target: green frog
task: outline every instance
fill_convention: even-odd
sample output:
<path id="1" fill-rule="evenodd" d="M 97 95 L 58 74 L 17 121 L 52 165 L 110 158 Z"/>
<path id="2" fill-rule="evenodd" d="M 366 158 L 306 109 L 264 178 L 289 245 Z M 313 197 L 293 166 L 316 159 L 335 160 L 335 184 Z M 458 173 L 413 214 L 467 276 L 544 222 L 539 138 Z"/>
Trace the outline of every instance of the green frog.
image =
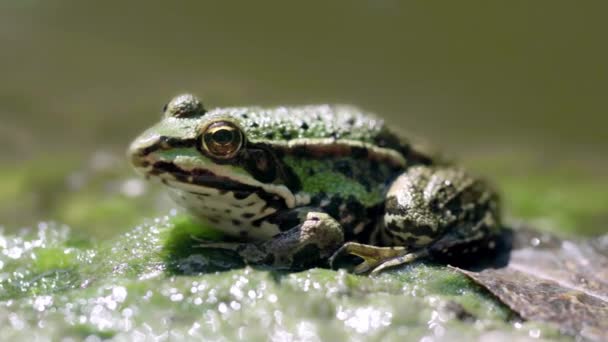
<path id="1" fill-rule="evenodd" d="M 250 107 L 217 108 L 208 111 L 194 95 L 184 94 L 174 98 L 164 107 L 162 120 L 133 141 L 128 151 L 129 159 L 137 171 L 149 179 L 158 180 L 168 187 L 174 200 L 192 214 L 227 235 L 226 241 L 199 241 L 200 247 L 226 249 L 238 253 L 247 264 L 268 265 L 280 268 L 300 269 L 323 264 L 332 266 L 338 259 L 356 256 L 360 263 L 352 270 L 356 273 L 377 273 L 385 269 L 437 254 L 448 255 L 456 250 L 467 250 L 499 232 L 500 221 L 497 195 L 487 183 L 470 175 L 461 168 L 438 160 L 393 133 L 381 119 L 352 106 L 342 105 L 314 105 L 270 108 Z"/>

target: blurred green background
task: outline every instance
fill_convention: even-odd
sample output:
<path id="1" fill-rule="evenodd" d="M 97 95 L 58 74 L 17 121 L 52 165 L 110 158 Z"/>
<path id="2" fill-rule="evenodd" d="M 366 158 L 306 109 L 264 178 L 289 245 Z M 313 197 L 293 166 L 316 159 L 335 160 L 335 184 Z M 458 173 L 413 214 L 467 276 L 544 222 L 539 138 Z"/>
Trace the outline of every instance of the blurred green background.
<path id="1" fill-rule="evenodd" d="M 0 9 L 0 225 L 10 231 L 39 220 L 56 219 L 93 236 L 106 237 L 125 230 L 143 216 L 154 216 L 167 211 L 173 204 L 144 195 L 123 157 L 126 146 L 139 132 L 160 118 L 160 109 L 173 95 L 186 91 L 199 95 L 207 106 L 300 104 L 328 102 L 352 103 L 383 116 L 403 132 L 434 145 L 499 184 L 504 193 L 508 211 L 512 216 L 541 220 L 548 216 L 567 230 L 593 234 L 608 230 L 607 126 L 608 55 L 606 9 L 604 2 L 513 1 L 497 2 L 313 1 L 300 2 L 270 1 L 183 1 L 156 3 L 145 1 L 83 1 L 1 0 Z"/>

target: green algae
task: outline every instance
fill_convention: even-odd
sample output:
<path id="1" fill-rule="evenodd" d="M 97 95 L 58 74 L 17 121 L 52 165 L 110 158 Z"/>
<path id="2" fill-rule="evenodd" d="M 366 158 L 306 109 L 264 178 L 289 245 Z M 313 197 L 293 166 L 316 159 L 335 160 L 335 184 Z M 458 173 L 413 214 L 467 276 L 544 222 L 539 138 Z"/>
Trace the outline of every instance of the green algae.
<path id="1" fill-rule="evenodd" d="M 418 263 L 372 278 L 324 269 L 292 273 L 252 268 L 217 260 L 218 255 L 207 255 L 196 249 L 180 250 L 195 232 L 197 237 L 217 238 L 217 232 L 207 231 L 187 216 L 165 216 L 142 224 L 129 232 L 90 248 L 77 248 L 65 245 L 69 240 L 69 232 L 51 224 L 23 234 L 2 236 L 5 243 L 0 251 L 3 275 L 0 285 L 0 319 L 3 323 L 2 336 L 15 339 L 28 339 L 43 336 L 50 341 L 62 337 L 84 338 L 92 335 L 102 339 L 128 340 L 149 338 L 214 339 L 320 339 L 413 340 L 425 337 L 450 338 L 476 338 L 487 335 L 520 338 L 542 331 L 543 336 L 557 336 L 551 328 L 512 320 L 511 312 L 463 276 L 443 266 Z M 34 261 L 42 257 L 54 258 L 63 254 L 70 255 L 51 262 Z M 462 313 L 449 308 L 455 305 Z M 48 234 L 57 229 L 61 234 Z"/>

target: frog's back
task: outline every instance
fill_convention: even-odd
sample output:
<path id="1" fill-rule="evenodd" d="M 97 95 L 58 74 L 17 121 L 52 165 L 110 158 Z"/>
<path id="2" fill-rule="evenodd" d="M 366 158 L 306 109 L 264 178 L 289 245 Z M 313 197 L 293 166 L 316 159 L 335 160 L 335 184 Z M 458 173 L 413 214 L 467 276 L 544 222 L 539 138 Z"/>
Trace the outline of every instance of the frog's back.
<path id="1" fill-rule="evenodd" d="M 308 105 L 304 106 L 283 106 L 271 108 L 253 107 L 238 107 L 213 109 L 206 116 L 233 117 L 239 121 L 247 133 L 248 139 L 252 141 L 274 140 L 313 139 L 329 138 L 359 141 L 372 144 L 376 144 L 378 138 L 385 134 L 386 128 L 383 120 L 372 114 L 364 112 L 356 107 L 348 105 Z"/>
<path id="2" fill-rule="evenodd" d="M 371 113 L 352 105 L 336 104 L 338 105 L 321 104 L 323 105 L 283 106 L 265 108 L 261 107 L 232 107 L 212 109 L 206 116 L 227 117 L 237 120 L 246 132 L 248 140 L 252 142 L 262 142 L 267 141 L 284 142 L 302 139 L 306 140 L 317 141 L 321 140 L 338 142 L 342 141 L 359 142 L 370 148 L 378 148 L 392 150 L 401 155 L 410 164 L 432 164 L 432 157 L 426 153 L 418 150 L 406 139 L 396 134 L 385 124 L 384 120 Z"/>

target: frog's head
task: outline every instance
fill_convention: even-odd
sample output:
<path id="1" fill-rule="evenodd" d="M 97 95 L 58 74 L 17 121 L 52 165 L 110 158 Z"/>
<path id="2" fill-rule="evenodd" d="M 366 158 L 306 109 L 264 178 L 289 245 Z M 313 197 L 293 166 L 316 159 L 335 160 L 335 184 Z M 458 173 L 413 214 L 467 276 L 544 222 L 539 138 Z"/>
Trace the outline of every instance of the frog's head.
<path id="1" fill-rule="evenodd" d="M 199 201 L 207 202 L 214 201 L 231 202 L 234 207 L 253 206 L 252 202 L 263 203 L 263 207 L 273 207 L 275 211 L 281 208 L 292 208 L 296 205 L 295 190 L 298 180 L 283 168 L 269 141 L 253 142 L 248 139 L 248 128 L 260 126 L 249 119 L 247 108 L 237 108 L 217 109 L 207 112 L 196 97 L 188 94 L 175 97 L 165 106 L 163 119 L 134 140 L 128 151 L 129 158 L 138 172 L 149 178 L 157 179 L 177 192 L 184 206 L 199 207 L 201 203 L 191 203 Z"/>

